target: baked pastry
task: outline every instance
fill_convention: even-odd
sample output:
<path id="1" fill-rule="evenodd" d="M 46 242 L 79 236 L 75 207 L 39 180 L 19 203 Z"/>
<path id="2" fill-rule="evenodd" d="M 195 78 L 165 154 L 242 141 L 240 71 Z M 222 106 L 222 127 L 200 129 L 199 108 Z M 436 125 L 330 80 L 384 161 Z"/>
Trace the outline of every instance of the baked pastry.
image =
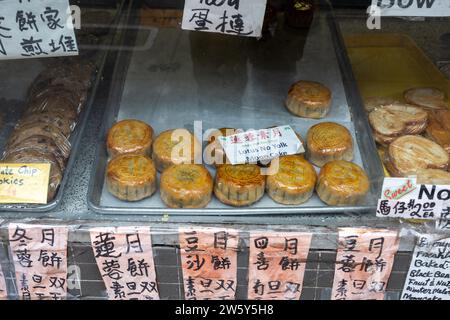
<path id="1" fill-rule="evenodd" d="M 444 92 L 436 88 L 428 87 L 419 87 L 417 88 L 412 88 L 404 92 L 404 98 L 406 102 L 425 108 L 438 109 L 448 108 L 448 102 L 446 101 Z"/>
<path id="2" fill-rule="evenodd" d="M 399 136 L 410 134 L 420 134 L 427 128 L 428 113 L 421 108 L 415 106 L 404 104 L 393 104 L 391 105 L 384 106 L 374 109 L 369 115 L 369 121 L 374 132 L 375 141 L 384 146 L 388 145 Z"/>
<path id="3" fill-rule="evenodd" d="M 215 196 L 222 202 L 228 205 L 235 206 L 248 206 L 258 201 L 263 197 L 265 189 L 265 176 L 261 175 L 260 168 L 256 165 L 252 164 L 230 165 L 226 164 L 218 167 L 215 180 L 214 191 Z"/>
<path id="4" fill-rule="evenodd" d="M 343 126 L 339 124 L 331 122 L 324 122 L 315 125 L 308 130 L 307 137 L 307 150 L 306 152 L 308 160 L 317 166 L 321 167 L 326 163 L 333 160 L 344 160 L 351 161 L 353 158 L 353 141 L 349 130 Z"/>
<path id="5" fill-rule="evenodd" d="M 210 202 L 213 189 L 213 180 L 208 170 L 203 165 L 189 164 L 183 164 L 179 165 L 174 165 L 165 170 L 161 176 L 160 187 L 161 199 L 169 208 L 203 208 Z"/>
<path id="6" fill-rule="evenodd" d="M 218 166 L 224 164 L 230 164 L 230 163 L 226 156 L 225 152 L 222 147 L 218 139 L 220 137 L 224 136 L 224 137 L 233 135 L 242 131 L 232 128 L 220 128 L 222 129 L 215 130 L 210 133 L 208 137 L 208 143 L 205 149 L 204 155 L 204 160 L 206 164 L 211 165 Z"/>
<path id="7" fill-rule="evenodd" d="M 290 87 L 285 105 L 289 111 L 298 116 L 308 118 L 314 118 L 316 119 L 325 117 L 329 111 L 332 97 L 331 92 L 328 88 L 318 82 L 306 81 L 299 81 Z"/>
<path id="8" fill-rule="evenodd" d="M 41 123 L 50 124 L 58 128 L 61 133 L 68 139 L 75 128 L 76 124 L 75 120 L 71 119 L 65 115 L 56 111 L 49 111 L 46 112 L 31 113 L 24 117 L 20 119 L 15 128 L 19 128 L 24 125 Z"/>
<path id="9" fill-rule="evenodd" d="M 317 177 L 314 167 L 300 155 L 287 155 L 279 158 L 279 164 L 277 174 L 267 176 L 266 188 L 267 194 L 275 201 L 282 204 L 291 205 L 301 204 L 307 201 L 313 194 L 317 178 Z"/>
<path id="10" fill-rule="evenodd" d="M 429 120 L 428 125 L 426 129 L 426 136 L 437 143 L 449 153 L 450 153 L 450 110 L 446 109 L 439 110 L 433 110 L 429 112 Z"/>
<path id="11" fill-rule="evenodd" d="M 335 206 L 350 205 L 354 205 L 363 202 L 367 193 L 368 193 L 370 184 L 367 176 L 363 169 L 357 165 L 351 162 L 340 160 L 329 162 L 322 167 L 318 177 L 318 180 L 316 190 L 319 197 L 322 201 L 329 205 Z"/>
<path id="12" fill-rule="evenodd" d="M 387 97 L 369 97 L 364 100 L 364 105 L 365 109 L 368 113 L 379 107 L 398 103 L 395 99 Z"/>
<path id="13" fill-rule="evenodd" d="M 153 159 L 155 162 L 156 167 L 159 172 L 162 172 L 173 164 L 191 164 L 195 163 L 197 159 L 201 159 L 201 144 L 187 129 L 174 129 L 172 130 L 168 130 L 160 134 L 155 140 L 153 144 Z"/>
<path id="14" fill-rule="evenodd" d="M 417 183 L 420 184 L 442 185 L 450 185 L 450 172 L 444 171 L 445 170 L 433 169 L 422 169 L 417 171 Z"/>
<path id="15" fill-rule="evenodd" d="M 113 125 L 110 129 L 107 135 L 107 146 L 108 154 L 112 157 L 122 154 L 130 153 L 141 154 L 151 156 L 151 150 L 153 139 L 153 128 L 144 122 L 139 120 L 122 120 Z"/>
<path id="16" fill-rule="evenodd" d="M 417 174 L 418 171 L 422 169 L 438 169 L 447 170 L 449 164 L 450 158 L 447 152 L 440 146 L 436 143 L 430 140 L 420 136 L 407 135 L 396 139 L 390 144 L 385 156 L 384 162 L 389 173 L 395 177 L 404 177 Z"/>
<path id="17" fill-rule="evenodd" d="M 136 154 L 123 154 L 114 158 L 108 163 L 106 173 L 106 182 L 108 191 L 120 200 L 131 201 L 138 201 L 151 196 L 156 190 L 156 170 L 152 160 L 148 156 Z"/>

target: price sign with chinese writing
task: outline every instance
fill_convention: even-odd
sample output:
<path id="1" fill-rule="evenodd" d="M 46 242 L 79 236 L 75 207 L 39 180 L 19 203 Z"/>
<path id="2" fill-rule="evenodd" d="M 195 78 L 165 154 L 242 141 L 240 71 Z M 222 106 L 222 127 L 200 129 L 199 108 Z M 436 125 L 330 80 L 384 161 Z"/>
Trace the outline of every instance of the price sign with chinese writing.
<path id="1" fill-rule="evenodd" d="M 78 50 L 73 25 L 70 6 L 68 0 L 0 0 L 1 9 L 0 14 L 0 59 L 11 59 L 38 58 L 54 56 L 73 55 L 78 55 Z"/>
<path id="2" fill-rule="evenodd" d="M 250 246 L 248 298 L 260 300 L 299 300 L 301 293 L 306 263 L 311 241 L 312 234 L 308 233 L 278 232 L 250 232 Z"/>
<path id="3" fill-rule="evenodd" d="M 1 264 L 0 263 L 0 300 L 3 300 L 7 298 L 7 291 L 5 279 L 2 269 Z"/>
<path id="4" fill-rule="evenodd" d="M 119 227 L 117 228 L 95 228 L 90 230 L 91 243 L 99 270 L 106 286 L 108 294 L 109 300 L 159 300 L 159 293 L 156 280 L 156 276 L 152 248 L 151 233 L 149 227 Z"/>
<path id="5" fill-rule="evenodd" d="M 32 203 L 43 204 L 47 203 L 49 178 L 50 172 L 50 164 L 46 163 L 40 164 L 12 164 L 2 163 L 0 166 L 0 203 Z"/>
<path id="6" fill-rule="evenodd" d="M 237 282 L 237 263 L 238 231 L 230 229 L 208 228 L 180 228 L 179 233 L 180 251 L 183 274 L 184 292 L 186 300 L 233 300 L 235 297 Z"/>
<path id="7" fill-rule="evenodd" d="M 251 130 L 233 135 L 224 137 L 219 137 L 219 142 L 223 148 L 231 164 L 255 163 L 259 161 L 268 161 L 281 156 L 296 154 L 305 152 L 304 147 L 293 129 L 289 126 L 281 126 L 272 128 L 257 130 Z"/>
<path id="8" fill-rule="evenodd" d="M 442 237 L 430 235 L 421 235 L 418 239 L 413 255 L 401 297 L 402 300 L 450 300 L 450 238 L 441 239 Z"/>
<path id="9" fill-rule="evenodd" d="M 182 29 L 187 30 L 222 33 L 222 34 L 253 37 L 260 37 L 263 24 L 266 6 L 266 0 L 254 0 L 250 1 L 232 0 L 186 0 L 184 10 L 182 24 Z"/>
<path id="10" fill-rule="evenodd" d="M 387 284 L 392 268 L 399 241 L 397 232 L 388 230 L 357 228 L 340 228 L 338 232 L 339 242 L 332 293 L 332 300 L 380 300 L 384 299 L 384 295 Z"/>
<path id="11" fill-rule="evenodd" d="M 68 228 L 64 226 L 34 225 L 19 224 L 11 223 L 8 227 L 10 248 L 15 270 L 16 281 L 19 297 L 24 300 L 46 299 L 61 300 L 66 298 L 67 290 L 67 250 Z"/>

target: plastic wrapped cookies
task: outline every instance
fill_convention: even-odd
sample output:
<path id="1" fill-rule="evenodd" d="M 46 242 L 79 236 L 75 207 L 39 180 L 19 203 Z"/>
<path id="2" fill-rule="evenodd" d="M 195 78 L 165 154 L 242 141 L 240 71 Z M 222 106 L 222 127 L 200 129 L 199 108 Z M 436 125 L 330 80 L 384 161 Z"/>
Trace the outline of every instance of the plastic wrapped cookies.
<path id="1" fill-rule="evenodd" d="M 122 120 L 114 125 L 109 131 L 107 137 L 107 146 L 108 154 L 112 157 L 122 154 L 130 153 L 141 154 L 150 156 L 153 139 L 153 130 L 151 126 L 139 120 Z"/>
<path id="2" fill-rule="evenodd" d="M 306 81 L 299 81 L 290 87 L 285 105 L 289 111 L 298 116 L 308 118 L 314 118 L 316 119 L 325 117 L 328 113 L 330 108 L 332 96 L 331 91 L 326 87 L 318 82 Z"/>

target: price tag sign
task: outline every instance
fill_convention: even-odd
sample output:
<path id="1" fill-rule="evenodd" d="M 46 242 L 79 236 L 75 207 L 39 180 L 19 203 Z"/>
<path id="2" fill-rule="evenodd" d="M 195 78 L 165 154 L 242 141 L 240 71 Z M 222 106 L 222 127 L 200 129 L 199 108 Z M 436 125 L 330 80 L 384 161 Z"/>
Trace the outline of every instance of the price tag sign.
<path id="1" fill-rule="evenodd" d="M 7 203 L 11 204 L 16 203 L 23 203 L 46 204 L 50 172 L 50 164 L 46 163 L 47 164 L 14 164 L 0 163 L 0 203 Z"/>
<path id="2" fill-rule="evenodd" d="M 0 12 L 0 59 L 11 59 L 40 58 L 53 56 L 78 55 L 78 47 L 76 41 L 72 19 L 71 10 L 68 0 L 29 0 L 25 1 L 17 0 L 0 0 L 1 11 Z"/>
<path id="3" fill-rule="evenodd" d="M 266 5 L 266 0 L 241 1 L 239 0 L 186 0 L 183 14 L 182 29 L 189 30 L 220 33 L 229 35 L 253 37 L 260 37 L 264 20 Z"/>
<path id="4" fill-rule="evenodd" d="M 443 17 L 450 16 L 450 2 L 447 0 L 372 0 L 372 6 L 376 6 L 381 9 L 380 12 L 381 16 L 410 16 L 427 17 L 425 16 L 434 17 Z"/>
<path id="5" fill-rule="evenodd" d="M 223 148 L 231 164 L 255 163 L 259 161 L 269 161 L 277 157 L 301 153 L 305 152 L 304 147 L 293 129 L 289 126 L 280 126 L 275 128 L 256 130 L 252 130 L 225 137 L 219 137 L 219 142 Z"/>

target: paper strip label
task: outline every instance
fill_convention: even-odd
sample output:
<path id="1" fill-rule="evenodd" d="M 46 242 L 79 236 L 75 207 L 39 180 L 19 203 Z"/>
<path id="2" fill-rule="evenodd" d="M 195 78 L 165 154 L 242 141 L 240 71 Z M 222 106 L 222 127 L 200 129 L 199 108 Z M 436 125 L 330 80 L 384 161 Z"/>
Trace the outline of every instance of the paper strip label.
<path id="1" fill-rule="evenodd" d="M 50 164 L 46 163 L 40 164 L 14 164 L 0 163 L 0 203 L 26 203 L 47 204 L 48 189 L 50 170 Z"/>
<path id="2" fill-rule="evenodd" d="M 439 236 L 427 235 L 422 235 L 418 238 L 401 297 L 402 300 L 450 300 L 450 238 L 440 239 Z"/>
<path id="3" fill-rule="evenodd" d="M 118 227 L 116 228 L 95 228 L 90 230 L 91 243 L 97 265 L 104 281 L 107 291 L 109 300 L 159 300 L 159 293 L 157 285 L 155 268 L 152 248 L 151 233 L 149 227 Z"/>
<path id="4" fill-rule="evenodd" d="M 189 30 L 220 33 L 229 35 L 255 37 L 260 37 L 264 20 L 266 4 L 266 0 L 243 1 L 239 0 L 186 0 L 183 14 L 182 29 Z"/>
<path id="5" fill-rule="evenodd" d="M 55 56 L 70 56 L 78 54 L 78 48 L 75 36 L 70 7 L 68 0 L 41 0 L 37 1 L 3 0 L 0 3 L 2 9 L 0 13 L 0 59 L 12 59 L 39 58 Z"/>
<path id="6" fill-rule="evenodd" d="M 61 300 L 66 298 L 67 292 L 67 250 L 68 230 L 67 226 L 35 225 L 19 224 L 11 223 L 8 227 L 10 248 L 15 270 L 16 282 L 20 299 L 27 300 L 45 299 L 46 300 Z"/>
<path id="7" fill-rule="evenodd" d="M 388 230 L 360 228 L 340 228 L 338 232 L 339 244 L 335 269 L 335 274 L 332 292 L 332 300 L 380 300 L 384 299 L 384 295 L 393 264 L 399 241 L 397 232 Z"/>
<path id="8" fill-rule="evenodd" d="M 301 294 L 306 263 L 312 237 L 312 233 L 276 232 L 250 232 L 250 245 L 248 299 L 257 300 L 299 300 Z"/>
<path id="9" fill-rule="evenodd" d="M 238 231 L 230 229 L 212 228 L 179 228 L 180 253 L 183 273 L 184 292 L 186 300 L 231 300 L 235 299 L 237 283 L 237 265 Z"/>
<path id="10" fill-rule="evenodd" d="M 398 16 L 437 17 L 443 17 L 450 16 L 450 4 L 448 0 L 372 0 L 372 6 L 377 6 L 381 9 L 380 16 Z"/>
<path id="11" fill-rule="evenodd" d="M 275 128 L 256 130 L 252 130 L 225 137 L 222 136 L 218 139 L 226 154 L 231 164 L 255 163 L 259 161 L 268 161 L 281 156 L 296 154 L 306 152 L 301 142 L 298 138 L 294 130 L 289 126 L 280 126 Z"/>
<path id="12" fill-rule="evenodd" d="M 7 297 L 7 289 L 4 275 L 3 273 L 1 263 L 0 265 L 0 300 L 5 300 Z"/>

